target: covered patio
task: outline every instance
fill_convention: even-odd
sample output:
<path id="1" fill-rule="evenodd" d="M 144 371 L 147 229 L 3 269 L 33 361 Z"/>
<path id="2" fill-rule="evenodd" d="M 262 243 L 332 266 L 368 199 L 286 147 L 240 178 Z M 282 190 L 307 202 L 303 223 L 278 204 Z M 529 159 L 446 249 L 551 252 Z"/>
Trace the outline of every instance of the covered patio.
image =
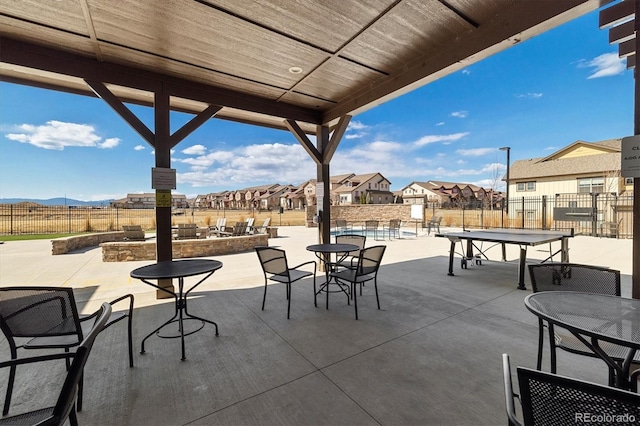
<path id="1" fill-rule="evenodd" d="M 290 321 L 286 319 L 286 301 L 283 285 L 269 286 L 265 311 L 260 311 L 264 279 L 254 252 L 214 257 L 225 265 L 198 288 L 190 303 L 190 311 L 219 322 L 220 336 L 209 326 L 186 338 L 186 361 L 180 361 L 180 341 L 151 337 L 146 344 L 146 354 L 140 356 L 140 339 L 172 314 L 172 299 L 156 300 L 154 289 L 128 277 L 131 270 L 150 262 L 103 263 L 98 248 L 61 256 L 50 256 L 48 241 L 14 242 L 0 246 L 0 285 L 63 285 L 73 287 L 85 313 L 122 294 L 132 292 L 136 297 L 134 320 L 135 368 L 128 368 L 125 326 L 116 325 L 106 330 L 98 338 L 87 367 L 83 410 L 79 415 L 80 424 L 120 425 L 253 424 L 425 424 L 492 425 L 505 423 L 501 362 L 501 353 L 510 353 L 513 365 L 535 366 L 537 343 L 537 318 L 525 309 L 522 299 L 531 292 L 516 289 L 517 262 L 491 262 L 462 271 L 456 263 L 456 277 L 447 276 L 448 240 L 420 233 L 419 237 L 388 241 L 379 281 L 382 310 L 376 310 L 374 289 L 366 287 L 358 301 L 360 318 L 357 322 L 343 294 L 332 294 L 328 311 L 322 296 L 314 308 L 311 280 L 303 280 L 294 286 Z M 572 261 L 621 269 L 623 296 L 631 295 L 631 241 L 577 236 L 570 243 Z M 65 367 L 61 364 L 48 367 L 34 365 L 19 369 L 11 413 L 17 413 L 53 399 Z M 559 351 L 558 373 L 606 384 L 608 370 L 602 361 Z M 315 240 L 317 230 L 300 227 L 283 227 L 281 236 L 270 244 L 286 249 L 292 265 L 315 258 L 303 248 Z M 531 250 L 530 257 L 544 259 L 547 249 Z M 5 393 L 6 371 L 0 375 L 0 394 Z M 7 358 L 7 345 L 3 340 L 0 357 Z M 548 371 L 548 349 L 542 366 Z M 508 259 L 517 259 L 517 252 L 508 252 Z M 34 391 L 32 383 L 47 383 Z"/>

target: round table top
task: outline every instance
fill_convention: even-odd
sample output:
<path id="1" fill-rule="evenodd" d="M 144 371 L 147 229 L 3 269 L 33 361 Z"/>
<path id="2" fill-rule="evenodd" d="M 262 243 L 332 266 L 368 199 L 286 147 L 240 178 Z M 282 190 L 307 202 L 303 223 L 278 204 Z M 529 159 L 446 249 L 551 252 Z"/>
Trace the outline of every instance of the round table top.
<path id="1" fill-rule="evenodd" d="M 309 251 L 324 253 L 336 253 L 349 252 L 359 250 L 359 246 L 353 244 L 343 243 L 326 243 L 322 244 L 315 244 L 307 246 L 306 249 Z"/>
<path id="2" fill-rule="evenodd" d="M 159 262 L 155 264 L 144 266 L 133 270 L 130 274 L 131 278 L 144 279 L 164 279 L 185 277 L 207 273 L 220 269 L 223 265 L 221 261 L 206 259 L 187 259 L 183 260 L 176 260 Z"/>
<path id="3" fill-rule="evenodd" d="M 619 344 L 640 349 L 640 300 L 600 294 L 564 291 L 549 291 L 531 294 L 524 299 L 525 305 L 532 313 L 552 323 L 556 324 L 580 334 L 594 336 L 600 339 Z"/>

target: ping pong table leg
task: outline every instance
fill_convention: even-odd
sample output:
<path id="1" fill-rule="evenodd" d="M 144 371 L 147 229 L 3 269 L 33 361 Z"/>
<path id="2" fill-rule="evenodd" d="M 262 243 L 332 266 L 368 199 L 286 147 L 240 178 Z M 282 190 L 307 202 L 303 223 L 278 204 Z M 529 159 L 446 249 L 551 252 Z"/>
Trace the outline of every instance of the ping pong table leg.
<path id="1" fill-rule="evenodd" d="M 502 249 L 502 261 L 506 261 L 506 245 L 503 241 L 503 243 L 501 243 Z"/>
<path id="2" fill-rule="evenodd" d="M 454 254 L 455 250 L 456 240 L 454 239 L 450 239 L 450 244 L 449 265 L 448 275 L 450 276 L 454 276 L 453 269 Z"/>
<path id="3" fill-rule="evenodd" d="M 561 243 L 561 261 L 567 263 L 569 262 L 569 253 L 568 242 L 568 238 L 562 238 Z"/>
<path id="4" fill-rule="evenodd" d="M 518 286 L 517 288 L 521 290 L 526 290 L 526 287 L 524 281 L 526 262 L 526 246 L 521 246 L 520 249 L 519 270 L 518 275 Z"/>

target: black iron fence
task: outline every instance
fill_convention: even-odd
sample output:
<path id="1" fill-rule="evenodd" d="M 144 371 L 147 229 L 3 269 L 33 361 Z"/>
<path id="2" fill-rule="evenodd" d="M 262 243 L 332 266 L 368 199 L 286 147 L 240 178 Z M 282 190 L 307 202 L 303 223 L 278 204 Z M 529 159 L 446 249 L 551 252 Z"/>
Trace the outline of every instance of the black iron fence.
<path id="1" fill-rule="evenodd" d="M 493 228 L 497 227 L 529 229 L 560 229 L 573 228 L 576 234 L 620 238 L 632 238 L 633 218 L 633 196 L 621 196 L 614 194 L 558 194 L 553 196 L 511 198 L 502 209 L 477 203 L 473 205 L 463 203 L 456 207 L 445 207 L 431 203 L 426 206 L 426 220 L 431 216 L 443 216 L 443 225 L 467 228 Z M 96 208 L 86 207 L 30 205 L 16 204 L 0 204 L 0 235 L 23 234 L 58 234 L 92 232 L 103 232 L 121 230 L 123 225 L 140 225 L 145 229 L 155 229 L 155 209 Z M 216 221 L 216 217 L 225 215 L 225 211 L 213 210 L 203 211 L 187 209 L 174 212 L 172 223 L 199 223 L 206 225 Z M 226 216 L 235 215 L 237 220 L 244 220 L 244 216 L 260 216 L 254 212 L 227 211 Z M 289 225 L 305 223 L 303 211 L 300 218 L 286 219 Z"/>
<path id="2" fill-rule="evenodd" d="M 591 194 L 557 194 L 553 196 L 527 197 L 510 198 L 502 210 L 477 204 L 472 207 L 463 203 L 459 207 L 449 208 L 435 204 L 429 204 L 427 210 L 433 215 L 442 215 L 444 225 L 474 228 L 491 228 L 495 227 L 548 230 L 573 228 L 576 234 L 605 237 L 622 238 L 632 238 L 633 220 L 633 196 L 604 193 L 595 193 Z"/>

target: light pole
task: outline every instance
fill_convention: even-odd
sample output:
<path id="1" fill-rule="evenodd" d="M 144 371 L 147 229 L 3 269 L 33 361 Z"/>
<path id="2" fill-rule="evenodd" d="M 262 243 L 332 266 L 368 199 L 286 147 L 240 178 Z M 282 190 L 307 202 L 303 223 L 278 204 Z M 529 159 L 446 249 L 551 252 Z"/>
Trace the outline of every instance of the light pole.
<path id="1" fill-rule="evenodd" d="M 506 165 L 506 197 L 505 204 L 507 216 L 508 219 L 509 215 L 509 183 L 510 175 L 509 177 L 510 171 L 510 147 L 502 147 L 498 149 L 504 152 L 505 150 L 507 154 Z"/>

